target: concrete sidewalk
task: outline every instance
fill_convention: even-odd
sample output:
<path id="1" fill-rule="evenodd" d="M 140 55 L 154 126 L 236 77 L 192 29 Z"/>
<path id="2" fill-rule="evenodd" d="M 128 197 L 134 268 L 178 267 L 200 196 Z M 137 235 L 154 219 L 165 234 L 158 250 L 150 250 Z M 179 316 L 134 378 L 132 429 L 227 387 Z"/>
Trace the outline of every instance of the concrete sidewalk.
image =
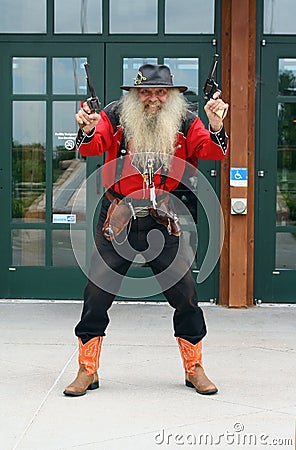
<path id="1" fill-rule="evenodd" d="M 288 306 L 256 307 L 244 310 L 235 310 L 209 305 L 202 306 L 210 332 L 204 341 L 204 361 L 207 374 L 219 386 L 219 394 L 210 397 L 202 396 L 184 386 L 182 363 L 172 331 L 172 309 L 166 304 L 114 304 L 110 311 L 111 322 L 103 346 L 100 371 L 100 388 L 80 398 L 67 398 L 62 395 L 63 388 L 76 376 L 77 366 L 76 338 L 72 332 L 81 312 L 81 303 L 7 302 L 1 301 L 0 305 L 1 375 L 0 399 L 1 419 L 0 450 L 64 450 L 68 449 L 87 450 L 151 450 L 159 448 L 178 449 L 267 449 L 294 449 L 296 400 L 295 379 L 295 327 L 296 307 Z"/>

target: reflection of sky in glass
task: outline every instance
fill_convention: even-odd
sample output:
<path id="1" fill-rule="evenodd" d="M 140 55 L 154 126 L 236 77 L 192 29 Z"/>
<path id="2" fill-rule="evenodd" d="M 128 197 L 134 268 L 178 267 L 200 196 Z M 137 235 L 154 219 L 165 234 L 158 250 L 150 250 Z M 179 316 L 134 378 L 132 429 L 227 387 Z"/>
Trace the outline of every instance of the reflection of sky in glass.
<path id="1" fill-rule="evenodd" d="M 71 101 L 67 101 L 63 102 L 53 102 L 53 149 L 56 149 L 57 147 L 64 146 L 66 139 L 75 140 L 77 132 L 77 124 L 74 117 L 79 108 L 79 102 Z"/>
<path id="2" fill-rule="evenodd" d="M 31 58 L 27 57 L 21 58 L 15 57 L 12 62 L 13 76 L 13 94 L 46 94 L 46 58 Z"/>
<path id="3" fill-rule="evenodd" d="M 214 34 L 214 16 L 215 0 L 170 0 L 165 0 L 165 33 L 170 34 L 176 33 L 181 34 L 200 34 L 205 33 L 210 34 Z"/>
<path id="4" fill-rule="evenodd" d="M 286 72 L 286 71 L 293 72 L 294 77 L 296 78 L 296 58 L 280 58 L 279 61 L 279 73 Z"/>
<path id="5" fill-rule="evenodd" d="M 1 0 L 0 30 L 0 33 L 46 33 L 46 0 L 5 0 Z"/>
<path id="6" fill-rule="evenodd" d="M 53 58 L 53 94 L 82 94 L 86 95 L 87 90 L 86 75 L 85 76 L 84 62 L 86 62 L 85 56 L 80 58 Z"/>
<path id="7" fill-rule="evenodd" d="M 55 14 L 54 19 L 54 33 L 102 33 L 102 0 L 55 0 L 54 5 Z"/>
<path id="8" fill-rule="evenodd" d="M 157 58 L 124 58 L 123 61 L 123 85 L 127 85 L 130 86 L 134 84 L 134 79 L 137 75 L 137 74 L 139 67 L 145 64 L 157 64 L 158 61 Z"/>
<path id="9" fill-rule="evenodd" d="M 13 101 L 13 138 L 14 142 L 23 145 L 38 143 L 45 147 L 46 133 L 46 103 L 43 101 Z"/>
<path id="10" fill-rule="evenodd" d="M 295 18 L 296 14 L 296 4 L 295 0 L 264 0 L 264 33 L 269 34 L 295 34 L 296 32 Z"/>
<path id="11" fill-rule="evenodd" d="M 110 33 L 157 33 L 157 19 L 158 15 L 157 8 L 158 4 L 157 0 L 110 0 Z"/>
<path id="12" fill-rule="evenodd" d="M 279 71 L 287 71 L 285 70 L 293 71 L 295 76 L 296 76 L 296 59 L 294 58 L 280 58 L 279 61 Z"/>
<path id="13" fill-rule="evenodd" d="M 296 95 L 296 59 L 290 58 L 280 58 L 279 61 L 279 95 Z"/>
<path id="14" fill-rule="evenodd" d="M 169 66 L 172 74 L 173 74 L 173 81 L 174 85 L 187 86 L 188 88 L 188 93 L 196 95 L 198 94 L 198 58 L 164 58 L 164 64 Z"/>

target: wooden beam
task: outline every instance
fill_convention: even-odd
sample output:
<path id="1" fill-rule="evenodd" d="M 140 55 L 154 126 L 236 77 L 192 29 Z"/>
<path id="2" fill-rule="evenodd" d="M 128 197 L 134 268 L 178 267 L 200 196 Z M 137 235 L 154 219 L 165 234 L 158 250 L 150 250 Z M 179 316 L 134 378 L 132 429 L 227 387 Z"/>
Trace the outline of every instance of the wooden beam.
<path id="1" fill-rule="evenodd" d="M 230 154 L 230 163 L 231 167 L 248 167 L 248 66 L 249 56 L 248 52 L 249 48 L 248 42 L 249 38 L 249 1 L 239 2 L 235 0 L 232 3 L 231 26 L 232 31 L 231 36 L 231 104 L 232 118 L 230 132 L 232 146 L 232 150 Z M 241 307 L 246 306 L 247 302 L 247 215 L 234 215 L 230 214 L 229 266 L 230 264 L 229 290 L 229 306 L 234 307 Z M 230 186 L 230 198 L 247 198 L 247 187 Z"/>
<path id="2" fill-rule="evenodd" d="M 221 173 L 220 200 L 223 211 L 225 228 L 224 238 L 222 250 L 220 258 L 220 272 L 219 295 L 219 304 L 225 306 L 229 305 L 229 240 L 230 234 L 229 230 L 230 224 L 230 196 L 229 185 L 230 159 L 229 157 L 222 161 L 220 167 Z M 222 0 L 221 33 L 221 78 L 222 96 L 225 101 L 231 103 L 231 73 L 230 69 L 231 65 L 231 4 L 232 0 Z M 226 130 L 230 130 L 231 120 L 231 108 L 224 122 Z"/>
<path id="3" fill-rule="evenodd" d="M 254 197 L 254 144 L 255 90 L 256 6 L 256 0 L 222 0 L 222 80 L 223 98 L 230 102 L 230 109 L 229 118 L 225 125 L 230 132 L 230 155 L 227 161 L 221 163 L 221 202 L 224 213 L 226 229 L 224 245 L 220 261 L 220 304 L 238 308 L 253 305 L 253 287 Z M 229 167 L 248 167 L 249 174 L 248 187 L 230 186 L 229 178 Z M 248 210 L 247 215 L 231 215 L 230 210 L 230 198 L 246 198 L 248 203 Z"/>

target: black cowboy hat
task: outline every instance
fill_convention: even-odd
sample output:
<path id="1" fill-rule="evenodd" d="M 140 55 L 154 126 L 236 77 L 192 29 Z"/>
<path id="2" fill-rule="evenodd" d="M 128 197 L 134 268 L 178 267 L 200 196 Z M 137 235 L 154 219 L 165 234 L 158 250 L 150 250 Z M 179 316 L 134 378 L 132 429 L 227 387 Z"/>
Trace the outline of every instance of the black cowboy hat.
<path id="1" fill-rule="evenodd" d="M 169 67 L 163 65 L 149 64 L 145 64 L 140 67 L 136 78 L 134 78 L 134 85 L 130 86 L 121 86 L 120 88 L 127 91 L 133 88 L 175 88 L 182 92 L 187 90 L 187 86 L 174 86 L 172 80 L 173 76 L 170 71 Z"/>

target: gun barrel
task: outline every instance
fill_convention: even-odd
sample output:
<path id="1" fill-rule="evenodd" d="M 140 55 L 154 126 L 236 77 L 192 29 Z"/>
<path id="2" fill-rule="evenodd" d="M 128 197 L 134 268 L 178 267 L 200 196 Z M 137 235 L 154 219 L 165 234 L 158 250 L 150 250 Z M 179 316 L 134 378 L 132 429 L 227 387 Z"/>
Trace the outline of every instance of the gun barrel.
<path id="1" fill-rule="evenodd" d="M 86 76 L 88 87 L 92 97 L 96 97 L 95 89 L 94 88 L 91 78 L 90 74 L 89 65 L 86 61 L 84 64 L 86 75 Z"/>
<path id="2" fill-rule="evenodd" d="M 218 54 L 214 54 L 213 59 L 213 63 L 210 71 L 209 78 L 212 79 L 214 78 L 214 75 L 216 68 L 219 58 L 219 55 Z"/>

